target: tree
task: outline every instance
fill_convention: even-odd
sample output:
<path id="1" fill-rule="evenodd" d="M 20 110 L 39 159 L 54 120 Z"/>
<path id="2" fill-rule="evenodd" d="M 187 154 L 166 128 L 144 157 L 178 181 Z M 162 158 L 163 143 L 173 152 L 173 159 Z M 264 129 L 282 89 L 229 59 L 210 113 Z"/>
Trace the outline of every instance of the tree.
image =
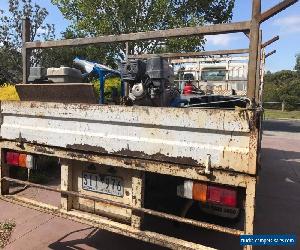
<path id="1" fill-rule="evenodd" d="M 265 75 L 264 83 L 265 81 L 264 94 L 264 102 L 284 102 L 287 110 L 292 110 L 297 108 L 297 103 L 300 103 L 300 76 L 297 72 L 288 70 L 285 70 L 274 73 L 268 74 Z"/>
<path id="2" fill-rule="evenodd" d="M 299 74 L 300 72 L 300 53 L 296 55 L 296 62 L 295 69 Z"/>
<path id="3" fill-rule="evenodd" d="M 0 10 L 0 55 L 1 59 L 0 64 L 0 83 L 7 82 L 18 82 L 21 78 L 22 66 L 21 59 L 22 31 L 22 17 L 28 17 L 31 21 L 30 40 L 32 41 L 37 39 L 42 40 L 47 40 L 55 38 L 54 31 L 54 25 L 45 23 L 45 19 L 49 13 L 45 8 L 41 8 L 38 4 L 33 4 L 31 0 L 8 0 L 9 6 L 7 14 L 2 10 Z M 41 51 L 33 51 L 32 63 L 37 63 L 37 56 Z"/>
<path id="4" fill-rule="evenodd" d="M 134 0 L 130 1 L 122 0 L 52 0 L 52 3 L 56 4 L 66 19 L 70 20 L 72 24 L 69 28 L 76 36 L 83 37 L 87 37 L 103 35 L 168 29 L 172 28 L 202 25 L 206 23 L 212 24 L 228 22 L 232 19 L 232 10 L 234 6 L 234 0 L 146 0 Z M 129 53 L 141 53 L 198 51 L 203 49 L 203 45 L 205 41 L 202 36 L 190 38 L 170 39 L 163 41 L 150 41 L 129 43 Z M 114 59 L 118 54 L 122 59 L 125 49 L 125 45 L 115 44 L 102 46 Z"/>
<path id="5" fill-rule="evenodd" d="M 266 74 L 264 79 L 265 83 L 273 83 L 271 84 L 275 87 L 277 87 L 285 83 L 289 82 L 293 80 L 298 79 L 298 74 L 295 74 L 297 73 L 290 70 L 283 70 L 274 73 Z"/>
<path id="6" fill-rule="evenodd" d="M 99 57 L 103 60 L 100 62 L 116 67 L 117 65 L 115 62 L 113 55 L 109 53 L 106 45 L 106 47 L 99 45 L 92 45 L 94 46 L 74 47 L 50 48 L 42 50 L 40 57 L 40 64 L 44 67 L 59 67 L 62 65 L 71 66 L 75 57 L 79 57 L 87 60 L 94 61 L 99 61 Z M 68 29 L 62 34 L 64 39 L 71 39 L 76 37 L 73 32 Z"/>

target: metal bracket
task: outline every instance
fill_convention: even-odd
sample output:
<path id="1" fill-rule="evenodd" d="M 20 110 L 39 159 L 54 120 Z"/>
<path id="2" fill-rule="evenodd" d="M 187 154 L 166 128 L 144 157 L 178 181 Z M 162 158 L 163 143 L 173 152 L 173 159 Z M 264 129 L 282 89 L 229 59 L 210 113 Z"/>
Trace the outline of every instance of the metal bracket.
<path id="1" fill-rule="evenodd" d="M 211 173 L 211 155 L 209 154 L 207 154 L 207 157 L 205 165 L 205 171 L 204 169 L 205 174 L 210 175 Z"/>
<path id="2" fill-rule="evenodd" d="M 24 149 L 24 141 L 22 137 L 21 132 L 19 133 L 19 137 L 17 141 L 17 146 L 22 149 Z"/>

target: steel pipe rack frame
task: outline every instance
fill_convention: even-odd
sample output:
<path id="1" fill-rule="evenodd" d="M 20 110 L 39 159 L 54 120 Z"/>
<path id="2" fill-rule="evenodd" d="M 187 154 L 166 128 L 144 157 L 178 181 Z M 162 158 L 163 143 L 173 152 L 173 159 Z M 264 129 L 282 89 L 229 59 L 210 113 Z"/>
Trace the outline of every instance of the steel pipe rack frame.
<path id="1" fill-rule="evenodd" d="M 201 35 L 210 35 L 232 33 L 242 32 L 248 34 L 250 40 L 249 49 L 249 59 L 248 82 L 247 96 L 254 102 L 257 101 L 256 90 L 259 86 L 257 74 L 258 66 L 257 61 L 259 54 L 259 36 L 260 24 L 298 1 L 299 0 L 285 0 L 266 11 L 261 14 L 261 0 L 253 0 L 252 11 L 252 19 L 249 21 L 201 26 L 180 28 L 172 29 L 133 33 L 116 35 L 111 35 L 95 37 L 70 39 L 63 40 L 42 42 L 38 41 L 30 42 L 30 22 L 28 18 L 23 19 L 23 26 L 22 35 L 23 41 L 22 52 L 23 74 L 23 84 L 27 83 L 29 73 L 30 55 L 30 51 L 33 49 L 38 49 L 71 46 L 78 46 L 96 44 L 118 42 L 124 42 L 161 39 L 180 37 L 185 37 Z"/>

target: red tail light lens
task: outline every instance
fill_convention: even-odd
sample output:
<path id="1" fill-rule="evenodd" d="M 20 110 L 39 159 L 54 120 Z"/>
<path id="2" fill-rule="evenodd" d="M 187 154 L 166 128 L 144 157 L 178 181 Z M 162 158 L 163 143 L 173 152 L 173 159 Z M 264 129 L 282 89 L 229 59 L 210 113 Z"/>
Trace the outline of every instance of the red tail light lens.
<path id="1" fill-rule="evenodd" d="M 14 166 L 17 166 L 26 168 L 33 169 L 35 165 L 35 160 L 34 156 L 20 153 L 14 152 L 7 152 L 6 155 L 6 164 Z"/>
<path id="2" fill-rule="evenodd" d="M 19 153 L 13 152 L 7 152 L 6 155 L 6 163 L 10 165 L 18 166 L 19 164 Z"/>
<path id="3" fill-rule="evenodd" d="M 232 207 L 236 207 L 237 205 L 237 194 L 236 190 L 230 189 L 231 188 L 226 188 L 214 186 L 208 186 L 207 193 L 207 201 L 223 205 Z"/>

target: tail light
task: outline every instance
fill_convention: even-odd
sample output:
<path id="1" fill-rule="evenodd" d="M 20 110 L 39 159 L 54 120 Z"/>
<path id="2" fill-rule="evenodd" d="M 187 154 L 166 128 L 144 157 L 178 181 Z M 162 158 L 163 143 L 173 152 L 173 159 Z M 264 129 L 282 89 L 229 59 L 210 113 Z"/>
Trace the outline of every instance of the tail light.
<path id="1" fill-rule="evenodd" d="M 237 205 L 237 191 L 234 189 L 226 187 L 213 185 L 210 185 L 206 183 L 199 182 L 195 182 L 187 180 L 183 183 L 185 184 L 177 187 L 177 192 L 178 196 L 195 200 L 203 202 L 209 202 L 230 207 L 236 207 Z"/>
<path id="2" fill-rule="evenodd" d="M 19 154 L 19 166 L 22 167 L 26 167 L 26 161 L 27 155 L 25 154 Z"/>
<path id="3" fill-rule="evenodd" d="M 206 184 L 200 183 L 193 183 L 193 199 L 196 200 L 204 202 L 207 200 L 207 190 L 208 186 Z"/>
<path id="4" fill-rule="evenodd" d="M 31 155 L 24 154 L 15 152 L 7 152 L 6 155 L 6 163 L 9 165 L 22 167 L 32 169 L 34 165 L 34 157 Z"/>
<path id="5" fill-rule="evenodd" d="M 213 203 L 216 203 L 232 207 L 236 207 L 237 203 L 237 191 L 229 188 L 220 187 L 216 186 L 208 186 L 207 193 L 207 201 L 209 201 Z"/>
<path id="6" fill-rule="evenodd" d="M 7 152 L 6 155 L 6 163 L 10 165 L 17 166 L 19 166 L 19 153 L 13 152 Z"/>

